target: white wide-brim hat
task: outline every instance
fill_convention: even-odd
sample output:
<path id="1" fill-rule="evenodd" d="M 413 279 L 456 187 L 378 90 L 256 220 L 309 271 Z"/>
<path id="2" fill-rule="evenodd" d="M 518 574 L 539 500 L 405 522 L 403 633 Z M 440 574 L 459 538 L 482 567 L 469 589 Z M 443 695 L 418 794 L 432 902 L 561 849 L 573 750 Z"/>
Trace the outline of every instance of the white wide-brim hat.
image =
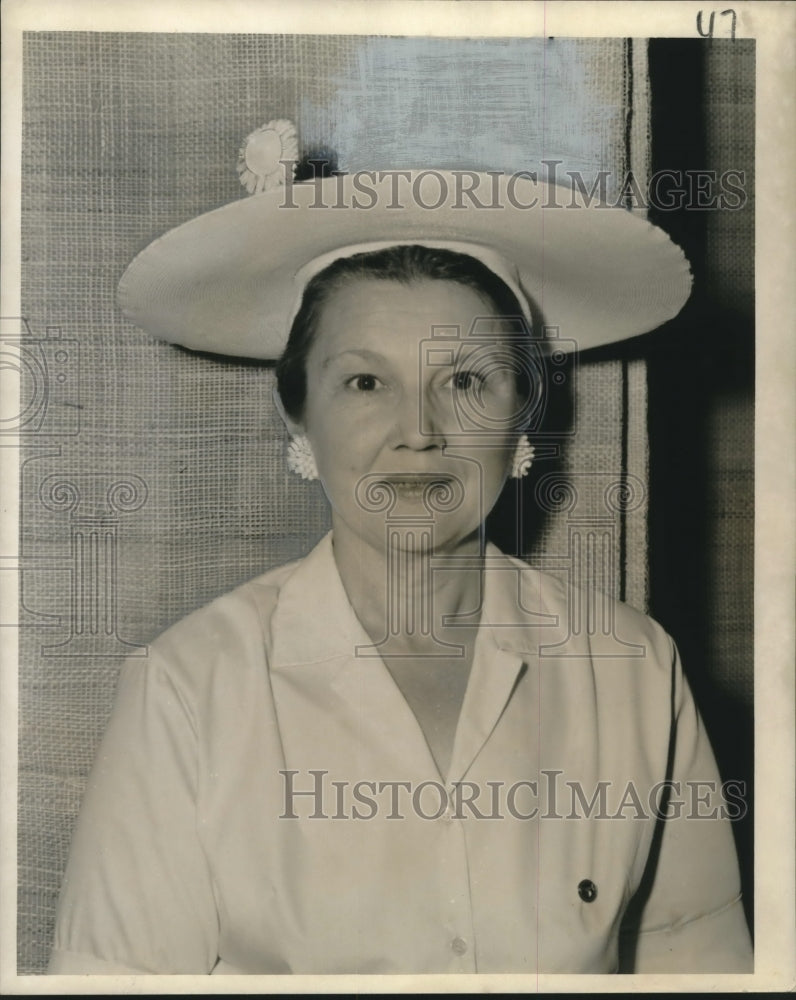
<path id="1" fill-rule="evenodd" d="M 547 324 L 557 328 L 561 348 L 582 350 L 618 341 L 655 329 L 678 314 L 690 294 L 691 274 L 685 255 L 662 230 L 623 208 L 602 205 L 579 192 L 550 185 L 530 175 L 421 170 L 356 173 L 279 186 L 199 216 L 158 238 L 134 259 L 119 282 L 118 303 L 127 319 L 156 337 L 198 351 L 273 360 L 281 354 L 306 281 L 335 258 L 391 245 L 421 244 L 471 253 L 496 272 L 518 295 L 528 315 Z"/>

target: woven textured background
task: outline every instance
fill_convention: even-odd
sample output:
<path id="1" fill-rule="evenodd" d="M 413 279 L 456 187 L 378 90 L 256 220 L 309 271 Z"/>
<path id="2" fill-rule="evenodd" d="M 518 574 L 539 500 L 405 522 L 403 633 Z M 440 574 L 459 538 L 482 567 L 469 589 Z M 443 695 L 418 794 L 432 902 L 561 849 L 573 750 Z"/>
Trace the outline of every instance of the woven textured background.
<path id="1" fill-rule="evenodd" d="M 86 776 L 111 705 L 116 675 L 124 652 L 146 653 L 146 643 L 175 619 L 240 581 L 304 553 L 329 526 L 321 489 L 290 476 L 284 465 L 285 436 L 271 405 L 272 372 L 268 367 L 211 360 L 159 344 L 123 321 L 114 305 L 115 286 L 128 261 L 154 237 L 204 211 L 244 196 L 233 167 L 241 138 L 270 118 L 285 117 L 297 122 L 303 153 L 317 146 L 334 148 L 344 169 L 413 166 L 524 169 L 548 155 L 587 173 L 603 168 L 620 177 L 630 162 L 640 176 L 647 170 L 647 101 L 644 45 L 612 40 L 448 40 L 299 36 L 31 33 L 25 39 L 23 133 L 23 308 L 30 332 L 18 351 L 49 366 L 45 420 L 27 423 L 21 493 L 23 589 L 21 618 L 18 959 L 20 973 L 41 971 L 46 964 L 59 885 Z M 625 474 L 647 481 L 646 382 L 643 362 L 620 354 L 580 364 L 575 395 L 575 428 L 562 457 L 540 460 L 521 497 L 506 496 L 491 523 L 496 540 L 557 571 L 566 567 L 569 514 L 565 511 L 539 513 L 532 502 L 533 488 L 548 471 L 577 472 L 579 515 L 604 514 L 603 490 Z M 636 509 L 617 521 L 609 589 L 643 607 L 647 598 L 647 504 L 642 494 Z M 110 624 L 97 635 L 77 635 L 81 610 L 97 606 Z M 85 562 L 93 538 L 114 564 Z M 20 332 L 4 322 L 3 337 L 14 339 Z M 99 579 L 99 599 L 85 591 Z"/>

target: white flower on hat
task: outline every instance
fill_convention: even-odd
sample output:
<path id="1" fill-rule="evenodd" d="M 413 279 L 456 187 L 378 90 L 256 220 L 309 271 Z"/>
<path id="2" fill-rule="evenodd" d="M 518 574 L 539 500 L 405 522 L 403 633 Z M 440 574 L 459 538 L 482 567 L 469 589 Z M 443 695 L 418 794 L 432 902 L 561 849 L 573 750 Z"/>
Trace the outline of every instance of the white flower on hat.
<path id="1" fill-rule="evenodd" d="M 290 121 L 281 119 L 271 121 L 251 133 L 244 141 L 239 151 L 237 169 L 241 183 L 249 194 L 257 194 L 274 189 L 285 184 L 288 169 L 293 173 L 298 156 L 298 146 L 296 128 Z"/>

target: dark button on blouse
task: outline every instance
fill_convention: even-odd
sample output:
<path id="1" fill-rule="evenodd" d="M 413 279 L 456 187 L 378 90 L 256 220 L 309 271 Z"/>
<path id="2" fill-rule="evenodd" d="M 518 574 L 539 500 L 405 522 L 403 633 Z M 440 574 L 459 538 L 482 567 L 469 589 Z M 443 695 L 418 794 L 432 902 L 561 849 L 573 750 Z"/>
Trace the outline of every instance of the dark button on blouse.
<path id="1" fill-rule="evenodd" d="M 578 896 L 585 902 L 590 903 L 597 897 L 597 887 L 594 882 L 589 879 L 583 879 L 578 885 Z"/>

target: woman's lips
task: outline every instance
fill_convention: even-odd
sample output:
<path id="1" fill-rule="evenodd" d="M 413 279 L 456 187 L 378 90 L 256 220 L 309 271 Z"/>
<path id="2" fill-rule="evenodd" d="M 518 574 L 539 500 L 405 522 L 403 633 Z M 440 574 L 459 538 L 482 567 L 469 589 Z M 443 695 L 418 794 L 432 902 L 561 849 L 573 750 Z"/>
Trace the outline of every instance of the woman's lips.
<path id="1" fill-rule="evenodd" d="M 393 474 L 379 478 L 385 485 L 393 489 L 401 499 L 412 500 L 422 500 L 428 491 L 436 489 L 448 490 L 453 480 L 452 476 L 434 473 L 425 474 Z"/>

